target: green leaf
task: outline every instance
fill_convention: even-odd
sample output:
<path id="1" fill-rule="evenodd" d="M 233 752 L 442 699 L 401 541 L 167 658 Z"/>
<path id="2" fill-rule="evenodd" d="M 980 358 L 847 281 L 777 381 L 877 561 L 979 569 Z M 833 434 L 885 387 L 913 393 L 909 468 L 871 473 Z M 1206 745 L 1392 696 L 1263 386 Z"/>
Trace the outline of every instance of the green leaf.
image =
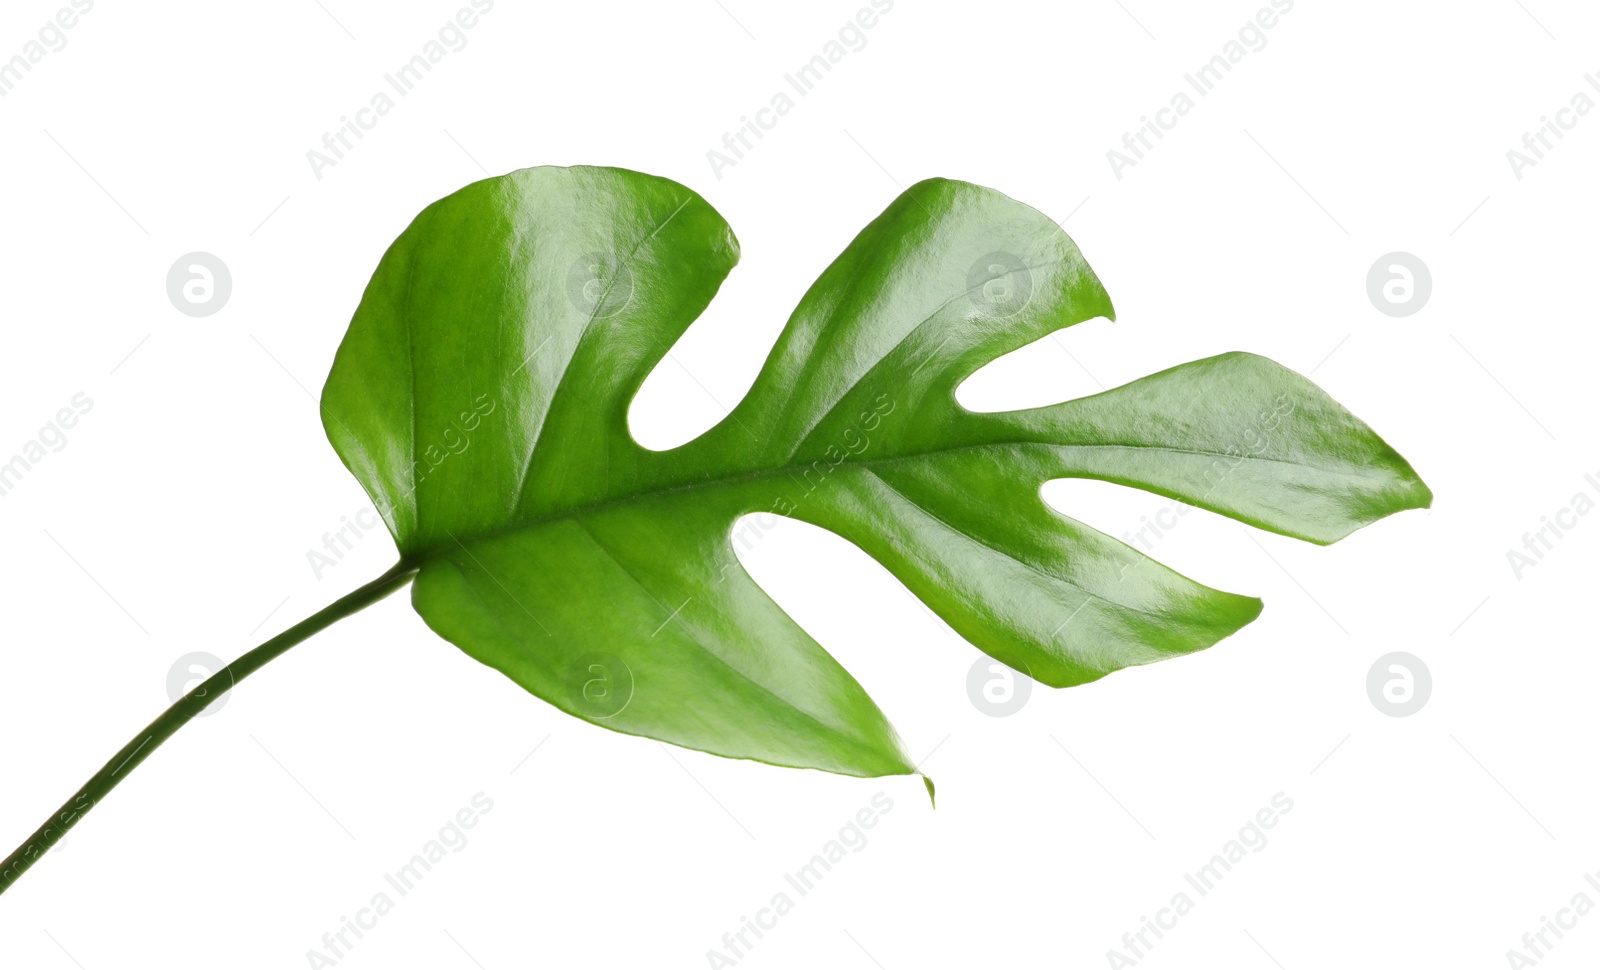
<path id="1" fill-rule="evenodd" d="M 971 413 L 955 402 L 956 386 L 987 362 L 1057 330 L 1113 311 L 1109 298 L 1073 242 L 1046 216 L 987 188 L 941 179 L 913 185 L 860 233 L 803 297 L 746 399 L 716 428 L 670 452 L 645 450 L 627 432 L 627 408 L 647 375 L 712 298 L 740 252 L 731 230 L 704 199 L 673 181 L 611 168 L 536 168 L 475 183 L 425 209 L 382 258 L 340 349 L 322 399 L 330 441 L 382 511 L 406 562 L 420 566 L 412 602 L 434 631 L 550 703 L 597 725 L 724 755 L 866 776 L 914 771 L 887 720 L 857 682 L 757 587 L 735 558 L 730 536 L 736 519 L 751 512 L 787 515 L 835 532 L 867 551 L 977 648 L 1051 686 L 1087 683 L 1118 669 L 1205 649 L 1257 617 L 1260 601 L 1199 585 L 1044 504 L 1039 489 L 1050 478 L 1097 478 L 1155 492 L 1271 530 L 1325 544 L 1395 511 L 1427 506 L 1432 496 L 1408 464 L 1369 428 L 1306 380 L 1263 358 L 1234 353 L 1186 364 L 1096 396 L 1016 413 Z"/>

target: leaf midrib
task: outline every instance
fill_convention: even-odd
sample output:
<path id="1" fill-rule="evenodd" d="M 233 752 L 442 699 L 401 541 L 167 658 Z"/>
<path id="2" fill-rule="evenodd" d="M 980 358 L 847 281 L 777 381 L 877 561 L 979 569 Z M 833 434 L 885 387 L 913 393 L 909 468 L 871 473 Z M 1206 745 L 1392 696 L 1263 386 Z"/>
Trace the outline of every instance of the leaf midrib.
<path id="1" fill-rule="evenodd" d="M 818 460 L 801 464 L 789 462 L 750 471 L 649 488 L 582 505 L 575 505 L 536 517 L 511 522 L 467 536 L 473 541 L 487 541 L 559 520 L 673 495 L 759 481 L 814 468 Z M 1315 467 L 1287 459 L 1231 455 L 1223 453 L 1158 445 L 1115 443 L 1055 443 L 1023 439 L 1009 439 L 936 448 L 873 459 L 849 460 L 830 465 L 830 469 L 851 468 L 866 469 L 957 453 L 1032 446 L 1051 449 L 1112 449 L 1158 451 L 1198 457 L 1212 457 L 1291 465 L 1304 468 Z M 436 547 L 402 558 L 407 562 L 419 566 L 440 556 L 450 543 L 440 542 Z"/>

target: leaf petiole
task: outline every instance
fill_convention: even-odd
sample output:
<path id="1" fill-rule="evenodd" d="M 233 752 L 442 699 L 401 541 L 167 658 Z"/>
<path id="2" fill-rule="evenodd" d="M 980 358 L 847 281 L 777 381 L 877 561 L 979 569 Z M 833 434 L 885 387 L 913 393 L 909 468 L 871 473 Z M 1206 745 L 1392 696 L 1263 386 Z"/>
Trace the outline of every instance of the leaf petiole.
<path id="1" fill-rule="evenodd" d="M 403 560 L 383 574 L 244 654 L 180 698 L 110 759 L 86 784 L 0 865 L 0 895 L 7 889 L 96 805 L 143 760 L 186 723 L 239 682 L 297 644 L 342 619 L 368 607 L 411 581 L 420 566 Z"/>

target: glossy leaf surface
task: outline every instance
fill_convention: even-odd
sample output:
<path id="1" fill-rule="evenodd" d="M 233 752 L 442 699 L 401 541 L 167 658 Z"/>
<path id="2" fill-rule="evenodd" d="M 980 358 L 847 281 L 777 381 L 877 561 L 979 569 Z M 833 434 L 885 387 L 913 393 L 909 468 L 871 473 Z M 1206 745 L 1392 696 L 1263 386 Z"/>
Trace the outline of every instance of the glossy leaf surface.
<path id="1" fill-rule="evenodd" d="M 802 298 L 746 399 L 719 425 L 682 447 L 660 453 L 640 447 L 627 432 L 627 407 L 647 375 L 712 298 L 740 254 L 732 231 L 702 197 L 669 180 L 611 168 L 537 168 L 475 183 L 425 209 L 383 257 L 340 349 L 323 396 L 325 425 L 336 450 L 377 502 L 406 560 L 420 565 L 412 602 L 436 632 L 562 710 L 613 729 L 724 755 L 866 776 L 913 771 L 891 727 L 861 686 L 760 589 L 737 562 L 729 535 L 741 514 L 776 512 L 834 531 L 873 556 L 976 647 L 1054 687 L 1086 683 L 1118 669 L 1204 649 L 1256 618 L 1260 601 L 1203 586 L 1045 505 L 1039 489 L 1050 478 L 1089 477 L 1149 490 L 1274 531 L 1324 544 L 1398 510 L 1427 506 L 1432 495 L 1401 456 L 1309 381 L 1263 358 L 1235 353 L 1189 363 L 1092 397 L 1019 412 L 973 414 L 955 402 L 955 387 L 985 363 L 1063 327 L 1113 312 L 1109 298 L 1072 241 L 1046 216 L 987 188 L 938 179 L 912 186 L 859 234 Z"/>

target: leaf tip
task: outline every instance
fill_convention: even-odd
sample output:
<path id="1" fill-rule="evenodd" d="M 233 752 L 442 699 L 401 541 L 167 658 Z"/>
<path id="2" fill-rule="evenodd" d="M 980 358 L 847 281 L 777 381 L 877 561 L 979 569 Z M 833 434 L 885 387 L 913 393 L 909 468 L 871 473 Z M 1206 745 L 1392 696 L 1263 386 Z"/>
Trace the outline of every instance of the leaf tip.
<path id="1" fill-rule="evenodd" d="M 919 774 L 923 782 L 930 800 L 930 807 L 936 810 L 936 792 L 935 785 L 931 777 L 919 772 Z"/>
<path id="2" fill-rule="evenodd" d="M 1264 609 L 1264 602 L 1260 597 L 1250 596 L 1240 596 L 1240 615 L 1242 622 L 1238 625 L 1242 627 L 1257 620 Z"/>
<path id="3" fill-rule="evenodd" d="M 1428 509 L 1432 507 L 1434 496 L 1432 489 L 1419 477 L 1415 477 L 1413 490 L 1414 508 L 1421 509 Z"/>

